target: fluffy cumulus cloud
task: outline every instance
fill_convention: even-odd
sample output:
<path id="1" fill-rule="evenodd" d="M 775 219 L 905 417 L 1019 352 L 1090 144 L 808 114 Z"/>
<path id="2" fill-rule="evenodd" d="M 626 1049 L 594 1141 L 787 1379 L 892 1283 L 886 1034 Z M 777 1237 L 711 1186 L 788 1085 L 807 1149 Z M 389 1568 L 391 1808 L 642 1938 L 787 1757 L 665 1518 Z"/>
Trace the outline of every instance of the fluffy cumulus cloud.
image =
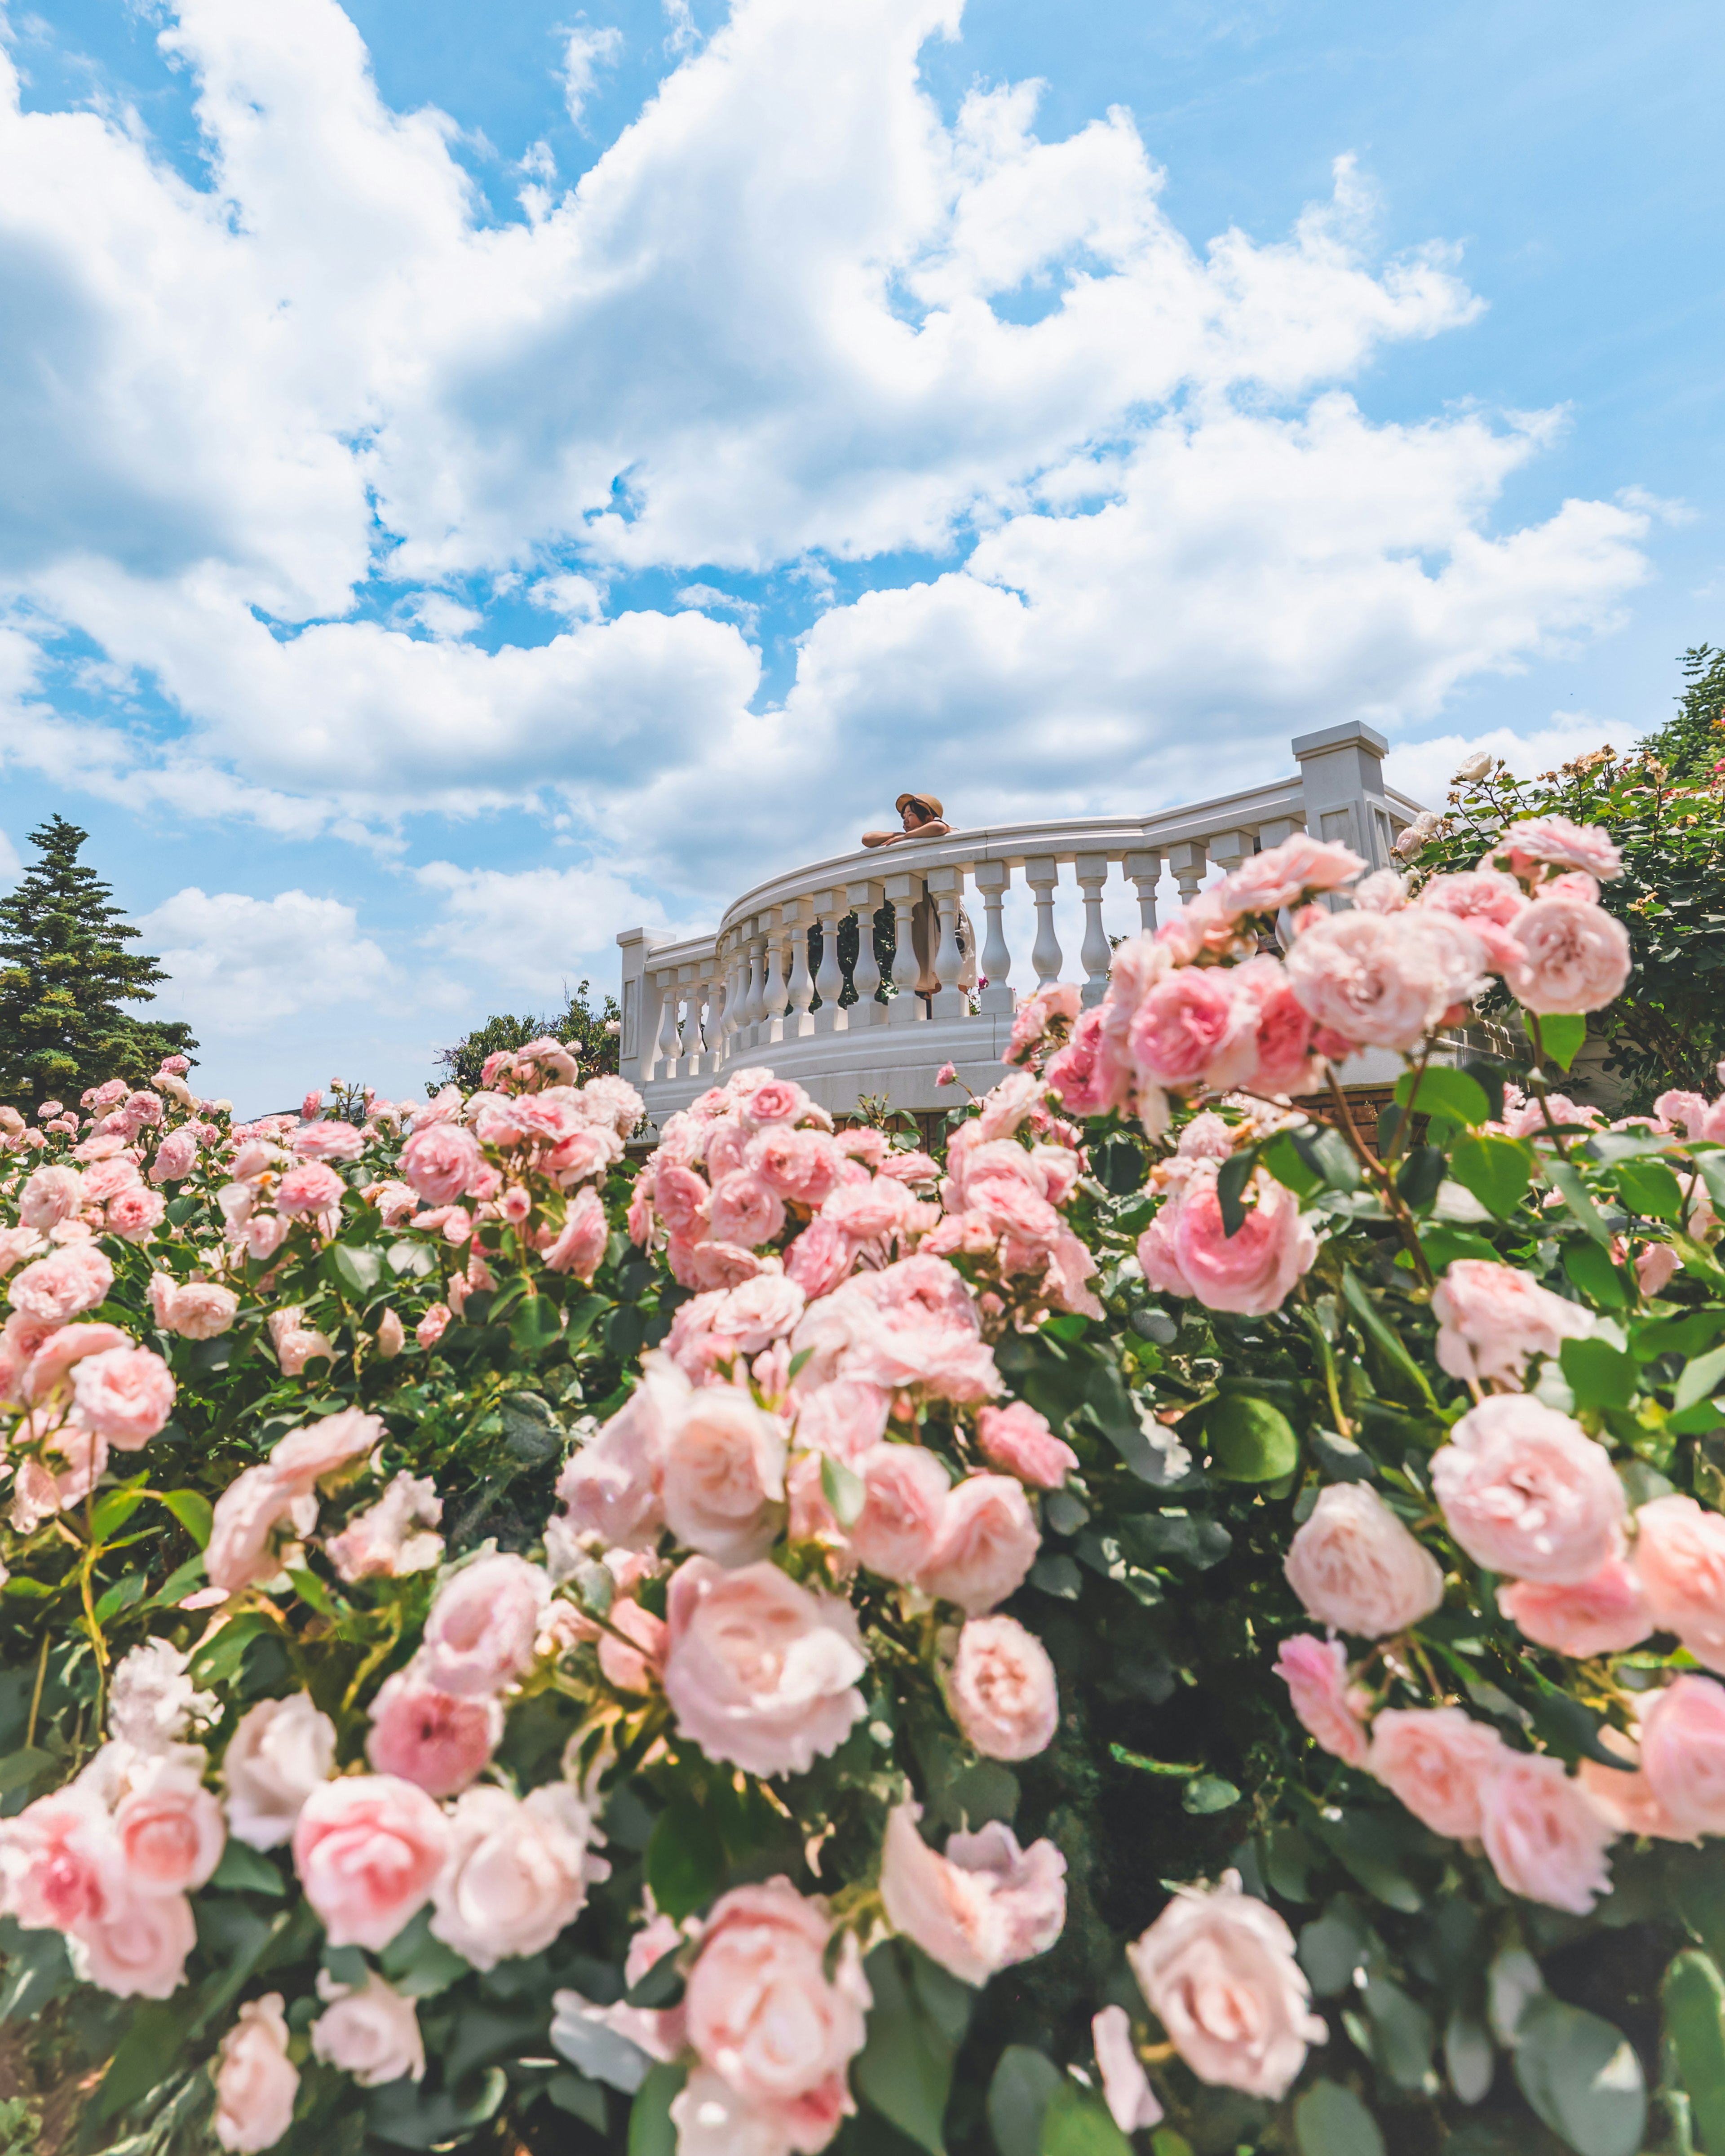
<path id="1" fill-rule="evenodd" d="M 597 865 L 514 871 L 463 869 L 447 862 L 434 862 L 417 871 L 418 882 L 439 904 L 438 921 L 423 940 L 444 961 L 466 961 L 485 968 L 499 988 L 542 1005 L 555 1000 L 584 976 L 596 983 L 595 1000 L 609 988 L 618 965 L 614 937 L 619 929 L 644 925 L 662 935 L 678 932 L 667 927 L 662 906 L 612 866 Z"/>
<path id="2" fill-rule="evenodd" d="M 440 113 L 388 109 L 355 25 L 332 0 L 179 0 L 162 41 L 195 86 L 208 184 L 183 179 L 121 110 L 27 111 L 0 60 L 0 758 L 135 804 L 401 845 L 405 818 L 535 806 L 593 838 L 594 866 L 526 874 L 421 871 L 457 943 L 501 921 L 523 984 L 602 947 L 655 881 L 680 906 L 749 880 L 765 850 L 809 855 L 850 841 L 854 796 L 891 756 L 984 814 L 1207 792 L 1218 753 L 1281 762 L 1288 731 L 1354 712 L 1391 728 L 1433 718 L 1452 689 L 1609 623 L 1643 572 L 1646 507 L 1574 501 L 1517 529 L 1497 522 L 1502 492 L 1556 423 L 1459 412 L 1420 424 L 1377 422 L 1349 388 L 1385 345 L 1459 330 L 1479 308 L 1444 249 L 1378 259 L 1368 192 L 1344 157 L 1332 195 L 1271 242 L 1232 232 L 1197 249 L 1161 208 L 1162 176 L 1126 110 L 1044 141 L 1034 84 L 976 90 L 947 119 L 918 74 L 924 46 L 961 33 L 959 0 L 741 0 L 708 44 L 675 39 L 658 92 L 571 189 L 531 151 L 519 222 L 483 216 Z M 210 900 L 187 892 L 162 911 L 216 909 L 179 943 L 187 983 L 233 968 L 232 1009 L 265 1008 L 243 950 L 312 899 Z M 713 580 L 794 573 L 808 598 L 788 689 L 766 696 L 754 606 Z M 619 52 L 605 28 L 566 33 L 561 78 L 576 112 Z M 885 554 L 926 557 L 896 585 L 821 608 L 834 567 Z M 680 604 L 611 602 L 641 572 L 662 574 Z M 595 924 L 559 942 L 532 927 L 544 905 Z M 381 955 L 330 921 L 354 981 Z"/>
<path id="3" fill-rule="evenodd" d="M 376 942 L 361 935 L 353 907 L 293 889 L 267 901 L 234 892 L 211 894 L 193 886 L 182 890 L 143 917 L 139 925 L 172 984 L 157 995 L 190 1020 L 199 1036 L 226 1040 L 264 1031 L 302 1012 L 363 1001 L 391 990 L 393 969 Z"/>

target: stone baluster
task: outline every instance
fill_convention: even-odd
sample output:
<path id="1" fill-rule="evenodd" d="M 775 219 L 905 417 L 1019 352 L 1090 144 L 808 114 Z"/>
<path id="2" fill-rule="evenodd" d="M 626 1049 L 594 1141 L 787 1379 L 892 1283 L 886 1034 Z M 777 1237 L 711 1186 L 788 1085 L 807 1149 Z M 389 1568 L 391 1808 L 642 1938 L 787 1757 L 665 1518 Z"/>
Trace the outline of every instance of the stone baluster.
<path id="1" fill-rule="evenodd" d="M 674 1076 L 679 1050 L 678 1018 L 680 1002 L 675 968 L 665 968 L 656 974 L 660 998 L 660 1021 L 653 1075 L 657 1079 Z"/>
<path id="2" fill-rule="evenodd" d="M 727 932 L 728 949 L 726 962 L 726 987 L 721 1024 L 721 1060 L 729 1059 L 735 1037 L 741 1025 L 747 988 L 746 962 L 741 940 L 735 932 Z"/>
<path id="3" fill-rule="evenodd" d="M 820 963 L 814 981 L 821 1007 L 813 1014 L 814 1031 L 823 1034 L 845 1029 L 849 1014 L 839 1005 L 845 982 L 839 958 L 839 928 L 849 906 L 844 889 L 833 889 L 816 894 L 812 904 L 821 929 L 822 946 Z"/>
<path id="4" fill-rule="evenodd" d="M 763 1022 L 766 1014 L 765 979 L 766 933 L 762 925 L 763 916 L 750 917 L 747 931 L 748 980 L 742 1015 L 744 1031 L 739 1047 L 752 1048 L 764 1038 Z"/>
<path id="5" fill-rule="evenodd" d="M 715 1067 L 715 1051 L 717 1043 L 717 984 L 714 968 L 709 963 L 698 968 L 691 1008 L 693 1039 L 688 1045 L 691 1051 L 685 1068 L 691 1076 L 707 1075 Z"/>
<path id="6" fill-rule="evenodd" d="M 1079 855 L 1075 861 L 1075 880 L 1082 891 L 1086 926 L 1080 956 L 1086 977 L 1082 993 L 1082 1005 L 1087 1009 L 1100 1002 L 1106 990 L 1111 949 L 1103 922 L 1101 892 L 1107 878 L 1109 864 L 1106 855 Z"/>
<path id="7" fill-rule="evenodd" d="M 933 968 L 941 987 L 932 998 L 932 1016 L 937 1019 L 957 1018 L 968 1015 L 968 1001 L 958 983 L 964 966 L 957 936 L 957 917 L 962 898 L 963 871 L 956 868 L 931 870 L 926 882 L 938 910 L 939 930 Z"/>
<path id="8" fill-rule="evenodd" d="M 845 893 L 849 908 L 856 913 L 859 932 L 858 954 L 852 976 L 857 999 L 846 1014 L 849 1030 L 886 1023 L 888 1006 L 875 999 L 882 981 L 874 942 L 874 915 L 883 901 L 882 886 L 877 881 L 869 880 L 849 884 Z"/>
<path id="9" fill-rule="evenodd" d="M 983 901 L 985 921 L 983 942 L 978 961 L 978 973 L 988 984 L 979 990 L 979 1008 L 983 1013 L 1011 1014 L 1014 1006 L 1010 983 L 1011 954 L 1004 936 L 1003 919 L 1004 895 L 1010 882 L 1010 865 L 1002 861 L 989 860 L 978 863 L 973 871 L 974 880 Z"/>
<path id="10" fill-rule="evenodd" d="M 1296 831 L 1303 829 L 1303 825 L 1297 819 L 1286 818 L 1271 820 L 1260 826 L 1258 833 L 1259 844 L 1261 850 L 1267 851 L 1285 843 Z"/>
<path id="11" fill-rule="evenodd" d="M 701 1046 L 701 992 L 697 968 L 692 964 L 678 968 L 678 994 L 683 1010 L 677 1060 L 673 1075 L 683 1076 L 697 1075 Z"/>
<path id="12" fill-rule="evenodd" d="M 891 978 L 898 992 L 886 1007 L 888 1024 L 896 1026 L 919 1021 L 926 1015 L 915 990 L 919 972 L 913 942 L 913 910 L 921 893 L 922 879 L 911 874 L 886 877 L 883 885 L 886 900 L 893 907 L 896 942 Z"/>
<path id="13" fill-rule="evenodd" d="M 786 999 L 786 983 L 783 963 L 783 934 L 777 908 L 764 917 L 768 924 L 765 940 L 766 968 L 762 993 L 762 1020 L 757 1034 L 757 1045 L 769 1045 L 782 1039 Z"/>
<path id="14" fill-rule="evenodd" d="M 1145 850 L 1127 854 L 1123 864 L 1124 875 L 1136 887 L 1139 905 L 1141 932 L 1153 933 L 1158 925 L 1156 893 L 1162 871 L 1162 858 L 1158 852 Z"/>
<path id="15" fill-rule="evenodd" d="M 1252 834 L 1241 830 L 1229 830 L 1213 834 L 1206 842 L 1206 850 L 1211 864 L 1227 874 L 1240 865 L 1243 861 L 1252 857 L 1255 850 Z"/>
<path id="16" fill-rule="evenodd" d="M 1177 881 L 1183 905 L 1189 903 L 1196 896 L 1205 872 L 1208 857 L 1204 843 L 1199 840 L 1178 843 L 1170 848 L 1168 856 L 1169 865 Z"/>
<path id="17" fill-rule="evenodd" d="M 784 1038 L 792 1039 L 813 1034 L 815 1022 L 809 1013 L 815 987 L 809 968 L 809 942 L 810 928 L 815 917 L 814 901 L 805 898 L 788 905 L 783 911 L 790 932 L 791 963 L 787 994 L 790 1009 L 784 1022 Z"/>
<path id="18" fill-rule="evenodd" d="M 1030 958 L 1039 988 L 1058 982 L 1063 963 L 1063 953 L 1056 934 L 1053 916 L 1054 891 L 1058 881 L 1058 863 L 1046 857 L 1024 862 L 1024 880 L 1032 890 L 1038 927 Z"/>

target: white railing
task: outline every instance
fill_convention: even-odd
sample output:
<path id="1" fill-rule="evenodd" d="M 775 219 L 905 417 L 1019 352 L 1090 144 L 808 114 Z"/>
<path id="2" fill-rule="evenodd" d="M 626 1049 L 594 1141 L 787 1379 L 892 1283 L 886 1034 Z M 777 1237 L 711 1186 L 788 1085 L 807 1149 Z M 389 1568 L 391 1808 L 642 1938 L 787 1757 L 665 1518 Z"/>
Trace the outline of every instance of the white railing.
<path id="1" fill-rule="evenodd" d="M 1070 974 L 1054 916 L 1063 869 L 1081 895 L 1085 924 L 1077 957 L 1086 1005 L 1101 998 L 1111 949 L 1103 897 L 1115 875 L 1134 891 L 1137 921 L 1116 920 L 1114 934 L 1157 926 L 1157 891 L 1166 870 L 1183 903 L 1214 870 L 1225 870 L 1301 829 L 1350 844 L 1374 866 L 1387 864 L 1394 837 L 1419 812 L 1419 805 L 1383 783 L 1384 737 L 1355 721 L 1295 739 L 1296 774 L 1209 802 L 1141 816 L 1072 819 L 967 830 L 813 863 L 758 885 L 729 906 L 714 934 L 661 942 L 640 928 L 622 933 L 621 1071 L 640 1088 L 655 1123 L 742 1064 L 768 1062 L 830 1111 L 845 1112 L 865 1093 L 912 1111 L 950 1104 L 934 1081 L 947 1062 L 978 1091 L 996 1081 L 1017 998 L 1032 985 L 1009 947 L 1004 917 L 1015 875 L 1034 902 L 1035 927 L 1027 971 L 1039 987 Z M 931 960 L 938 989 L 919 996 L 911 914 L 925 895 L 937 909 L 940 932 Z M 973 993 L 959 984 L 967 968 L 958 926 L 968 886 L 983 913 Z M 896 945 L 890 983 L 880 980 L 871 922 L 885 907 L 891 908 Z M 838 957 L 841 925 L 855 917 L 858 952 L 848 981 Z M 1348 1077 L 1369 1082 L 1381 1074 L 1363 1068 Z"/>

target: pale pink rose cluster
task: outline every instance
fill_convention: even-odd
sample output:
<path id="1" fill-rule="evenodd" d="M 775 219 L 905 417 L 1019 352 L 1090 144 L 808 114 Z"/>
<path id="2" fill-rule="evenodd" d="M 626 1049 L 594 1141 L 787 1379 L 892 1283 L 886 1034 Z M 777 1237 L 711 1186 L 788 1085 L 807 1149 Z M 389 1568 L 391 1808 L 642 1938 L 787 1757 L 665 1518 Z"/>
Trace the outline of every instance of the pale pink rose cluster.
<path id="1" fill-rule="evenodd" d="M 272 1579 L 282 1567 L 282 1531 L 303 1539 L 317 1524 L 319 1483 L 341 1476 L 375 1450 L 385 1435 L 382 1418 L 346 1409 L 282 1436 L 264 1462 L 243 1470 L 217 1501 L 210 1540 L 204 1553 L 210 1584 L 233 1594 Z"/>
<path id="2" fill-rule="evenodd" d="M 1519 1268 L 1481 1260 L 1461 1260 L 1451 1264 L 1433 1294 L 1431 1306 L 1440 1324 L 1435 1352 L 1441 1369 L 1472 1385 L 1510 1391 L 1521 1391 L 1530 1361 L 1558 1356 L 1564 1339 L 1588 1337 L 1594 1327 L 1591 1312 L 1546 1288 Z"/>
<path id="3" fill-rule="evenodd" d="M 888 1921 L 940 1965 L 968 1984 L 980 1986 L 1004 1968 L 1045 1953 L 1060 1936 L 1065 1917 L 1065 1859 L 1052 1841 L 1042 1839 L 1022 1849 L 1009 1826 L 999 1821 L 949 1835 L 943 1854 L 932 1848 L 920 1832 L 921 1807 L 906 1802 L 896 1807 L 889 1817 L 881 1853 L 880 1892 Z"/>
<path id="4" fill-rule="evenodd" d="M 1071 1197 L 1082 1167 L 1075 1144 L 1039 1140 L 1027 1147 L 1012 1135 L 1039 1110 L 1035 1091 L 1009 1081 L 986 1101 L 983 1116 L 963 1124 L 949 1138 L 942 1199 L 947 1216 L 922 1242 L 924 1254 L 992 1255 L 1007 1281 L 1026 1276 L 1039 1281 L 1039 1297 L 1053 1309 L 1100 1317 L 1102 1307 L 1087 1283 L 1097 1269 L 1088 1248 L 1066 1224 L 1061 1210 Z"/>
<path id="5" fill-rule="evenodd" d="M 1159 1173 L 1165 1195 L 1154 1219 L 1138 1240 L 1137 1254 L 1146 1281 L 1152 1288 L 1219 1310 L 1258 1317 L 1279 1308 L 1297 1281 L 1316 1262 L 1317 1234 L 1303 1216 L 1296 1194 L 1260 1168 L 1255 1169 L 1244 1197 L 1248 1200 L 1243 1222 L 1229 1235 L 1218 1190 L 1219 1161 L 1188 1156 L 1162 1164 Z"/>

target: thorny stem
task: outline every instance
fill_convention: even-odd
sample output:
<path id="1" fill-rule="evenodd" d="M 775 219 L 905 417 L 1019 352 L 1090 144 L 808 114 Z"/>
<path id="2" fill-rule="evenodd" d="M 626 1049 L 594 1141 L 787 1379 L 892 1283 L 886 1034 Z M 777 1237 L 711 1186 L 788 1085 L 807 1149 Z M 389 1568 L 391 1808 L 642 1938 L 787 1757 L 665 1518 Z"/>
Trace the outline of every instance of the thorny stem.
<path id="1" fill-rule="evenodd" d="M 1384 1160 L 1385 1166 L 1394 1163 L 1402 1149 L 1404 1138 L 1410 1134 L 1419 1094 L 1434 1045 L 1429 1040 L 1415 1069 L 1409 1100 L 1399 1120 Z"/>
<path id="2" fill-rule="evenodd" d="M 25 1736 L 25 1749 L 33 1748 L 40 1707 L 44 1685 L 47 1662 L 51 1635 L 44 1630 L 41 1646 Z"/>
<path id="3" fill-rule="evenodd" d="M 1376 1183 L 1387 1211 L 1395 1222 L 1411 1256 L 1420 1284 L 1430 1291 L 1436 1283 L 1420 1240 L 1411 1213 L 1395 1187 L 1393 1175 L 1367 1150 L 1353 1121 L 1339 1081 L 1332 1068 L 1327 1070 L 1327 1082 L 1346 1137 L 1368 1180 Z"/>

